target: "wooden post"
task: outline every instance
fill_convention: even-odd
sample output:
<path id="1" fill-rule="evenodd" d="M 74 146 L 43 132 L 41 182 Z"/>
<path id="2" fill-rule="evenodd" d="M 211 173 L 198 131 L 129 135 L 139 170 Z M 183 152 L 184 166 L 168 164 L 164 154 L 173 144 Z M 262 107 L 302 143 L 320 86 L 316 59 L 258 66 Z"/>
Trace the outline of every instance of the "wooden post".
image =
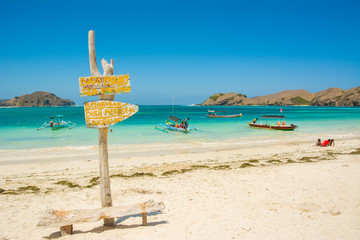
<path id="1" fill-rule="evenodd" d="M 108 133 L 108 127 L 104 128 L 99 128 L 99 157 L 100 183 L 101 199 L 102 207 L 111 207 L 112 205 L 111 191 L 110 184 L 109 172 L 108 161 L 108 143 L 107 139 Z M 114 218 L 104 218 L 104 225 L 107 226 L 113 226 L 115 225 Z"/>
<path id="2" fill-rule="evenodd" d="M 141 204 L 142 210 L 142 224 L 143 226 L 147 226 L 147 216 L 146 207 L 146 203 L 142 203 L 144 204 Z"/>
<path id="3" fill-rule="evenodd" d="M 60 228 L 60 232 L 61 236 L 72 235 L 73 229 L 73 225 L 68 225 L 64 226 L 61 226 Z"/>
<path id="4" fill-rule="evenodd" d="M 111 207 L 112 203 L 110 183 L 108 161 L 108 141 L 107 139 L 109 126 L 104 128 L 99 128 L 99 151 L 100 179 L 101 199 L 102 207 Z M 98 70 L 96 61 L 95 46 L 95 40 L 94 31 L 90 30 L 88 35 L 89 41 L 89 56 L 91 75 L 94 76 L 101 76 Z M 113 73 L 114 60 L 111 58 L 111 64 L 107 64 L 106 60 L 102 59 L 102 64 L 104 72 L 104 76 L 111 76 Z M 114 218 L 104 218 L 104 226 L 115 226 Z M 114 101 L 114 94 L 110 94 L 108 95 L 99 95 L 99 100 L 107 100 Z"/>

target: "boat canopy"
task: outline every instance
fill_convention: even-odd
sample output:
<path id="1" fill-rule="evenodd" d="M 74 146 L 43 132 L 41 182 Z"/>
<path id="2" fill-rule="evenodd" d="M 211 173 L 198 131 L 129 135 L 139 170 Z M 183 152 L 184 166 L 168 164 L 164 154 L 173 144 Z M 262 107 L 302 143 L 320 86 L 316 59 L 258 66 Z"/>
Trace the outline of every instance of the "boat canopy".
<path id="1" fill-rule="evenodd" d="M 265 116 L 261 116 L 261 118 L 285 118 L 285 116 L 281 115 L 263 115 Z"/>
<path id="2" fill-rule="evenodd" d="M 51 119 L 58 118 L 63 118 L 63 115 L 54 115 L 50 117 Z"/>
<path id="3" fill-rule="evenodd" d="M 168 119 L 171 121 L 175 122 L 182 121 L 184 120 L 177 118 L 173 116 L 170 116 Z"/>
<path id="4" fill-rule="evenodd" d="M 217 111 L 213 110 L 209 110 L 207 111 L 212 113 L 219 112 L 227 112 L 225 111 Z"/>

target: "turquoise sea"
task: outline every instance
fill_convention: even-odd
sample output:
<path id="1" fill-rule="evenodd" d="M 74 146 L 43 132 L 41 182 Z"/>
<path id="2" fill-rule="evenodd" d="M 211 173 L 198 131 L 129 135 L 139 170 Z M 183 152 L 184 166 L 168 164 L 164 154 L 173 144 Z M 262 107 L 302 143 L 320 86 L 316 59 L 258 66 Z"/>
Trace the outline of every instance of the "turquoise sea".
<path id="1" fill-rule="evenodd" d="M 281 115 L 279 106 L 247 106 L 225 107 L 211 107 L 210 109 L 225 111 L 229 114 L 243 113 L 243 118 L 213 119 L 206 117 L 208 107 L 196 106 L 168 106 L 139 106 L 139 112 L 130 118 L 111 127 L 112 131 L 109 135 L 109 144 L 131 144 L 191 142 L 216 142 L 247 141 L 259 140 L 268 141 L 279 138 L 295 140 L 299 138 L 303 139 L 326 138 L 348 138 L 360 136 L 360 107 L 339 107 L 285 106 L 281 107 L 283 111 L 282 115 L 286 116 L 286 122 L 295 124 L 300 127 L 292 132 L 279 131 L 263 129 L 255 129 L 247 127 L 247 122 L 262 115 Z M 21 108 L 0 108 L 0 150 L 61 147 L 68 146 L 81 146 L 98 145 L 98 130 L 86 128 L 84 117 L 84 110 L 82 106 L 76 107 L 43 107 Z M 165 133 L 155 129 L 154 126 L 165 121 L 172 114 L 172 110 L 175 117 L 182 118 L 190 117 L 189 126 L 196 127 L 199 131 L 186 134 L 178 132 Z M 64 120 L 69 120 L 77 124 L 72 130 L 67 129 L 53 130 L 49 129 L 37 130 L 45 121 L 49 122 L 49 116 L 58 114 L 64 115 Z"/>

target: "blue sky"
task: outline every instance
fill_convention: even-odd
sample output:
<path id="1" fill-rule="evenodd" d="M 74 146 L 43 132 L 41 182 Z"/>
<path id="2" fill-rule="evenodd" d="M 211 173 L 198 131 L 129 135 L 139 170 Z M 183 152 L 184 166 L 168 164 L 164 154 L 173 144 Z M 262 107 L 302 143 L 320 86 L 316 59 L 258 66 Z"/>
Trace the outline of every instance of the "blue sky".
<path id="1" fill-rule="evenodd" d="M 101 1 L 61 0 L 34 1 L 0 0 L 0 74 L 1 90 L 0 99 L 6 99 L 40 90 L 54 93 L 60 97 L 70 99 L 80 105 L 85 101 L 95 101 L 97 97 L 79 97 L 78 77 L 90 75 L 88 55 L 88 30 L 94 30 L 98 65 L 102 74 L 100 59 L 115 60 L 114 74 L 130 74 L 132 93 L 116 96 L 115 100 L 138 104 L 172 104 L 172 96 L 176 104 L 186 104 L 201 103 L 214 93 L 236 92 L 245 94 L 249 97 L 270 94 L 289 89 L 304 89 L 314 93 L 332 87 L 349 89 L 360 85 L 360 1 L 273 0 L 221 1 L 175 1 L 171 0 L 161 1 Z"/>

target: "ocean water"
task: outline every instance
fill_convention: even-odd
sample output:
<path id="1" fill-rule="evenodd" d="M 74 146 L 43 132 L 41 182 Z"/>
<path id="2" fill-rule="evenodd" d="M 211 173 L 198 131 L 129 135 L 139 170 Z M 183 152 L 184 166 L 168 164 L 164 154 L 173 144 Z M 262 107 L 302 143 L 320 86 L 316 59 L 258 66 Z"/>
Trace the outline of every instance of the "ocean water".
<path id="1" fill-rule="evenodd" d="M 255 129 L 247 126 L 247 122 L 263 115 L 281 115 L 279 106 L 247 106 L 225 107 L 211 107 L 210 109 L 225 111 L 229 114 L 244 114 L 241 118 L 214 119 L 206 117 L 208 107 L 196 106 L 173 106 L 139 106 L 139 112 L 130 118 L 110 127 L 113 131 L 109 134 L 108 143 L 117 145 L 159 143 L 206 143 L 229 142 L 250 142 L 255 140 L 258 144 L 262 141 L 270 141 L 278 139 L 287 139 L 291 140 L 302 139 L 328 138 L 352 138 L 360 135 L 360 108 L 354 107 L 340 107 L 284 106 L 282 115 L 286 116 L 287 124 L 293 123 L 300 127 L 294 131 L 279 131 L 263 129 Z M 0 108 L 0 150 L 62 147 L 69 146 L 81 146 L 98 145 L 98 130 L 86 128 L 83 107 L 43 107 L 21 108 Z M 154 126 L 165 121 L 173 113 L 174 117 L 183 118 L 190 117 L 189 126 L 199 130 L 187 134 L 176 132 L 165 133 L 155 129 Z M 70 130 L 66 128 L 58 130 L 44 129 L 39 131 L 37 130 L 45 121 L 49 122 L 49 116 L 58 114 L 64 115 L 64 120 L 70 120 L 78 125 Z M 275 124 L 276 120 L 270 122 Z"/>

